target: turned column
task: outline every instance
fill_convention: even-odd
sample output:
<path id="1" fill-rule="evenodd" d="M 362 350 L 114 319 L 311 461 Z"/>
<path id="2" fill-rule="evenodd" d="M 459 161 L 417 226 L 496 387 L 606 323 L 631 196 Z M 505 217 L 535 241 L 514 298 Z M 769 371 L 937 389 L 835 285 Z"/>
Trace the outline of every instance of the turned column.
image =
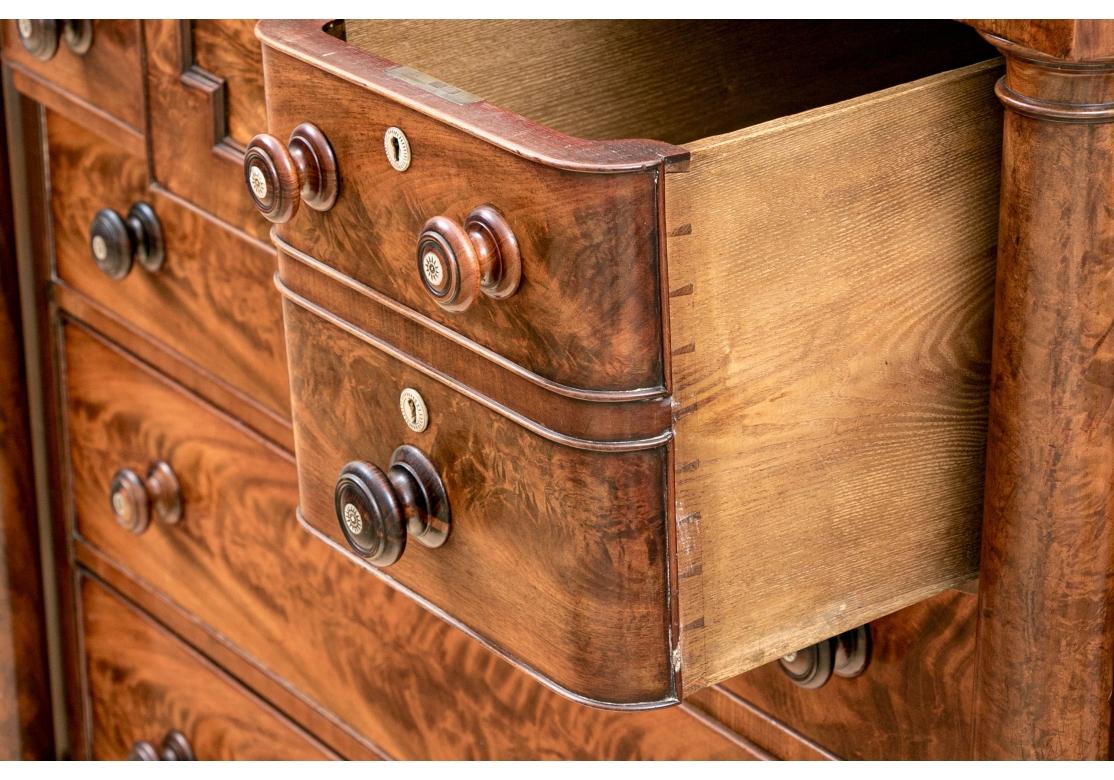
<path id="1" fill-rule="evenodd" d="M 1114 232 L 1114 44 L 1114 27 L 1098 22 L 974 23 L 1006 58 L 1006 73 L 996 88 L 1005 109 L 1001 202 L 979 607 L 974 750 L 976 758 L 1109 758 L 1111 751 L 1111 694 L 1114 681 Z"/>

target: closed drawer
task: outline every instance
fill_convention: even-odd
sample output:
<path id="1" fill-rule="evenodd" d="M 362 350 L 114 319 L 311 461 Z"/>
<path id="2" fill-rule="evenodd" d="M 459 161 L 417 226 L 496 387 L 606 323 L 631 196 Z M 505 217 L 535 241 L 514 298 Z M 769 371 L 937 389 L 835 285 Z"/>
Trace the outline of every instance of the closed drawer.
<path id="1" fill-rule="evenodd" d="M 48 81 L 142 133 L 145 127 L 140 22 L 136 20 L 77 20 L 70 22 L 55 20 L 5 20 L 4 25 L 4 56 L 6 60 Z"/>
<path id="2" fill-rule="evenodd" d="M 293 458 L 127 355 L 80 324 L 71 321 L 64 328 L 66 415 L 78 559 L 90 566 L 103 559 L 138 582 L 166 596 L 185 621 L 202 623 L 256 666 L 339 718 L 352 732 L 397 758 L 745 758 L 747 749 L 679 709 L 634 714 L 602 712 L 565 700 L 366 572 L 363 566 L 303 532 L 296 519 L 297 480 Z M 141 478 L 158 459 L 170 464 L 179 485 L 181 520 L 170 526 L 154 517 L 139 535 L 117 524 L 109 499 L 109 486 L 117 469 L 133 469 Z"/>
<path id="3" fill-rule="evenodd" d="M 289 406 L 280 307 L 271 282 L 275 267 L 273 248 L 230 229 L 158 187 L 148 190 L 146 158 L 116 145 L 62 115 L 50 111 L 47 121 L 56 278 L 141 332 L 149 335 L 266 409 L 274 417 L 287 420 Z M 138 234 L 129 222 L 137 203 L 148 205 L 155 224 L 143 223 Z M 151 268 L 139 245 L 155 247 L 160 258 L 158 268 Z M 109 257 L 99 264 L 94 254 L 98 241 Z M 112 277 L 100 266 L 111 263 Z"/>
<path id="4" fill-rule="evenodd" d="M 338 544 L 345 541 L 342 468 L 361 460 L 395 479 L 393 498 L 374 471 L 362 475 L 378 509 L 347 515 L 358 532 L 404 514 L 394 507 L 413 487 L 388 467 L 401 444 L 424 451 L 443 485 L 452 528 L 443 547 L 422 546 L 423 524 L 407 516 L 413 537 L 397 564 L 365 544 L 377 571 L 567 693 L 610 707 L 656 707 L 926 598 L 974 576 L 977 571 L 996 228 L 1001 110 L 993 94 L 997 60 L 937 71 L 987 54 L 969 30 L 953 25 L 639 24 L 517 24 L 261 23 L 271 133 L 293 141 L 302 183 L 321 137 L 298 124 L 312 121 L 330 142 L 340 176 L 335 202 L 325 205 L 306 187 L 306 204 L 277 228 L 302 512 L 309 526 Z M 464 260 L 436 251 L 428 269 L 419 235 L 432 214 L 459 220 L 478 204 L 493 203 L 519 238 L 522 284 L 511 297 L 479 294 L 464 311 L 446 311 L 424 289 Z M 470 38 L 506 52 L 544 38 L 541 74 L 467 52 L 440 58 L 430 42 Z M 674 48 L 704 67 L 675 89 L 651 63 Z M 404 130 L 410 146 L 409 168 L 394 170 L 399 148 L 372 143 L 392 126 Z M 504 245 L 488 216 L 473 225 L 472 249 Z M 408 388 L 423 397 L 427 420 L 407 426 Z M 253 171 L 249 153 L 246 174 L 275 207 L 274 181 Z M 640 133 L 676 143 L 584 140 Z M 592 187 L 630 187 L 622 198 L 600 198 Z M 402 537 L 392 519 L 382 549 L 395 550 Z M 709 62 L 726 49 L 755 59 Z M 319 162 L 313 182 L 326 182 L 332 169 Z M 260 142 L 283 164 L 275 139 Z M 586 87 L 585 66 L 602 79 Z M 792 48 L 808 41 L 813 59 Z"/>
<path id="5" fill-rule="evenodd" d="M 91 721 L 91 758 L 102 760 L 120 760 L 133 756 L 151 760 L 168 745 L 177 752 L 177 757 L 204 760 L 321 760 L 335 757 L 330 751 L 154 622 L 92 579 L 80 577 L 82 642 L 88 714 Z"/>

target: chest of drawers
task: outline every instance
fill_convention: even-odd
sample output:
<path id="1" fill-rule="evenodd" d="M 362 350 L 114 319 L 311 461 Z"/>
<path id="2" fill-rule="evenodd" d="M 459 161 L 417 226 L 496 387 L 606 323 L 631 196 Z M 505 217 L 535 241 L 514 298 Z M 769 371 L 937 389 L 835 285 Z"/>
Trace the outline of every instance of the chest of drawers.
<path id="1" fill-rule="evenodd" d="M 1042 62 L 1011 29 L 946 22 L 20 21 L 4 25 L 5 108 L 18 261 L 5 269 L 6 312 L 22 312 L 6 365 L 26 365 L 26 392 L 3 410 L 35 455 L 4 470 L 15 500 L 40 527 L 4 525 L 9 550 L 44 548 L 45 573 L 5 568 L 31 585 L 15 611 L 20 633 L 22 750 L 101 758 L 952 758 L 1014 754 L 1054 708 L 1007 718 L 988 646 L 1007 641 L 1017 605 L 999 587 L 1035 593 L 1053 585 L 1015 572 L 1040 551 L 1011 540 L 1005 488 L 1018 475 L 992 459 L 1014 419 L 995 401 L 1009 359 L 1010 288 L 994 270 L 1015 219 L 1017 119 L 1002 126 L 1002 105 L 1038 124 L 1048 99 L 1070 114 L 1070 94 L 1040 81 Z M 1078 736 L 1060 755 L 1096 755 L 1110 715 L 1049 664 L 1024 679 L 1076 698 Z M 1092 614 L 1074 674 L 1102 674 L 1107 622 Z M 1049 595 L 1092 603 L 1100 576 Z M 1085 127 L 1105 128 L 1100 101 L 1089 99 Z M 1097 79 L 1104 65 L 1061 65 Z"/>

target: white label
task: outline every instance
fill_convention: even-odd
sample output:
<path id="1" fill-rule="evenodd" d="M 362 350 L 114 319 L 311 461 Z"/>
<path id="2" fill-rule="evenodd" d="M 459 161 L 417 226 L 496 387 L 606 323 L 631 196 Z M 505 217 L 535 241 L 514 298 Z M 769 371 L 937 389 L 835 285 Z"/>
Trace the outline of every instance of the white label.
<path id="1" fill-rule="evenodd" d="M 422 432 L 427 428 L 429 420 L 427 408 L 423 398 L 417 391 L 411 388 L 405 388 L 400 395 L 400 408 L 404 421 L 409 428 L 415 432 Z"/>
<path id="2" fill-rule="evenodd" d="M 106 242 L 103 237 L 99 235 L 94 235 L 91 242 L 93 254 L 98 261 L 104 261 L 107 256 L 107 247 Z"/>
<path id="3" fill-rule="evenodd" d="M 444 267 L 437 253 L 432 251 L 427 251 L 423 257 L 422 268 L 425 279 L 432 287 L 440 287 L 444 277 Z"/>
<path id="4" fill-rule="evenodd" d="M 260 167 L 254 165 L 250 167 L 249 176 L 249 181 L 253 194 L 261 201 L 266 199 L 268 191 L 266 178 Z"/>
<path id="5" fill-rule="evenodd" d="M 346 503 L 343 508 L 343 519 L 346 527 L 352 535 L 357 536 L 363 531 L 363 522 L 362 517 L 357 507 L 350 503 Z"/>

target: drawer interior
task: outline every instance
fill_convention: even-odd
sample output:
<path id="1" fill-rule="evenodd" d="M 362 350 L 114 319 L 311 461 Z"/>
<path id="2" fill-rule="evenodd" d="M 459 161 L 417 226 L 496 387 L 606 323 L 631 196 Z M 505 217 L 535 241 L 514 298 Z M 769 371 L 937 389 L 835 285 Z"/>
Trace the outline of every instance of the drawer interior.
<path id="1" fill-rule="evenodd" d="M 357 48 L 431 76 L 488 102 L 569 135 L 591 139 L 645 138 L 681 144 L 851 98 L 993 57 L 996 53 L 969 27 L 952 21 L 476 20 L 349 20 L 330 26 L 329 31 Z"/>

